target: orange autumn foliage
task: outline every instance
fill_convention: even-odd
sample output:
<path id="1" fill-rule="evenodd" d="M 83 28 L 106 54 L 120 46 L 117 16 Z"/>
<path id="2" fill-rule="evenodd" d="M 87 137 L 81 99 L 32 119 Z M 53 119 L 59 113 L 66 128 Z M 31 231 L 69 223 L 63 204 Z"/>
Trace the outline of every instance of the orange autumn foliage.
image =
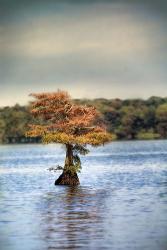
<path id="1" fill-rule="evenodd" d="M 96 124 L 100 115 L 94 107 L 90 107 L 78 105 L 74 104 L 71 99 L 67 92 L 58 90 L 57 92 L 47 93 L 32 94 L 30 95 L 36 99 L 31 102 L 31 112 L 34 117 L 38 117 L 42 120 L 41 124 L 33 124 L 29 125 L 29 129 L 25 136 L 32 137 L 41 137 L 44 143 L 53 143 L 51 142 L 66 144 L 80 145 L 84 145 L 89 144 L 95 146 L 101 145 L 112 140 L 112 136 L 106 132 L 105 126 L 101 123 Z"/>

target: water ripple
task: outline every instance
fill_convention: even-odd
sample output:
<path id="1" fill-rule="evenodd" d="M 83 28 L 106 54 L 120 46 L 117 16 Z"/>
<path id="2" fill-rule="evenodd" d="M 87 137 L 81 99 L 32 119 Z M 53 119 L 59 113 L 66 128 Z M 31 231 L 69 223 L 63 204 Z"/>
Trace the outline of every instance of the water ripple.
<path id="1" fill-rule="evenodd" d="M 81 185 L 77 187 L 64 187 L 54 186 L 54 180 L 58 177 L 59 173 L 51 173 L 46 169 L 57 164 L 63 164 L 64 156 L 63 148 L 57 145 L 51 145 L 47 146 L 39 145 L 33 145 L 1 146 L 0 157 L 0 241 L 1 249 L 6 250 L 22 250 L 85 249 L 107 249 L 133 250 L 136 249 L 165 250 L 167 247 L 167 180 L 167 141 L 138 141 L 134 142 L 116 142 L 98 149 L 91 148 L 91 154 L 82 158 L 83 167 L 81 175 L 79 174 Z"/>

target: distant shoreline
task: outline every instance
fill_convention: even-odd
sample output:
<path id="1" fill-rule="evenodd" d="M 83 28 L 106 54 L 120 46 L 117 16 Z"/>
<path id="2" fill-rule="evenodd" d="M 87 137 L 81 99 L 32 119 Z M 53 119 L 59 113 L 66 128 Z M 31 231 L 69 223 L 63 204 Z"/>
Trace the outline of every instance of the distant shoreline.
<path id="1" fill-rule="evenodd" d="M 114 140 L 136 140 L 167 139 L 167 97 L 163 98 L 154 96 L 146 100 L 140 99 L 128 99 L 122 100 L 118 98 L 114 99 L 96 98 L 98 99 L 73 99 L 74 103 L 81 105 L 94 106 L 101 114 L 102 118 L 105 123 L 107 131 L 112 134 Z M 29 139 L 24 136 L 28 128 L 28 124 L 35 124 L 32 116 L 30 113 L 29 106 L 22 106 L 18 104 L 12 107 L 8 107 L 0 108 L 0 144 L 33 143 L 40 142 L 40 139 L 33 138 Z M 36 120 L 36 124 L 40 124 L 41 120 Z"/>
<path id="2" fill-rule="evenodd" d="M 164 141 L 166 140 L 167 142 L 167 138 L 163 138 L 159 139 L 128 139 L 130 140 L 126 139 L 120 139 L 114 140 L 106 144 L 108 144 L 116 142 L 125 142 L 140 141 Z M 48 144 L 44 144 L 41 142 L 30 142 L 26 143 L 24 142 L 22 143 L 0 143 L 1 146 L 14 145 L 36 145 L 34 144 L 39 145 L 46 145 Z M 58 144 L 62 145 L 59 143 L 51 143 L 54 144 Z M 105 143 L 104 145 L 106 145 Z"/>

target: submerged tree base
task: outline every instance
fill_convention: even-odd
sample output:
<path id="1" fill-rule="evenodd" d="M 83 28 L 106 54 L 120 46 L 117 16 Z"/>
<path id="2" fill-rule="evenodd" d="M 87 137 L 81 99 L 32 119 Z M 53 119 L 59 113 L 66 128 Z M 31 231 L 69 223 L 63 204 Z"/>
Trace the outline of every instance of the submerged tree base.
<path id="1" fill-rule="evenodd" d="M 79 179 L 77 173 L 71 174 L 71 172 L 63 172 L 55 182 L 55 185 L 66 185 L 75 186 L 80 184 Z"/>

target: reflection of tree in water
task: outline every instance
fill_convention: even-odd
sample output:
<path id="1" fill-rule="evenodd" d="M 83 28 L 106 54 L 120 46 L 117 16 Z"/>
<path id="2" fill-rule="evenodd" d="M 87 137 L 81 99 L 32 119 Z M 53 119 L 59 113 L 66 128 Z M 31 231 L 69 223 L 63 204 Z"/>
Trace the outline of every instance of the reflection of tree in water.
<path id="1" fill-rule="evenodd" d="M 84 247 L 93 246 L 94 243 L 98 244 L 98 239 L 104 238 L 103 225 L 103 221 L 104 211 L 105 207 L 104 200 L 106 196 L 106 191 L 100 190 L 93 190 L 89 188 L 75 187 L 67 187 L 65 188 L 59 189 L 57 195 L 54 193 L 48 193 L 48 194 L 44 203 L 44 209 L 42 209 L 42 221 L 41 226 L 42 232 L 47 249 L 79 249 Z"/>

